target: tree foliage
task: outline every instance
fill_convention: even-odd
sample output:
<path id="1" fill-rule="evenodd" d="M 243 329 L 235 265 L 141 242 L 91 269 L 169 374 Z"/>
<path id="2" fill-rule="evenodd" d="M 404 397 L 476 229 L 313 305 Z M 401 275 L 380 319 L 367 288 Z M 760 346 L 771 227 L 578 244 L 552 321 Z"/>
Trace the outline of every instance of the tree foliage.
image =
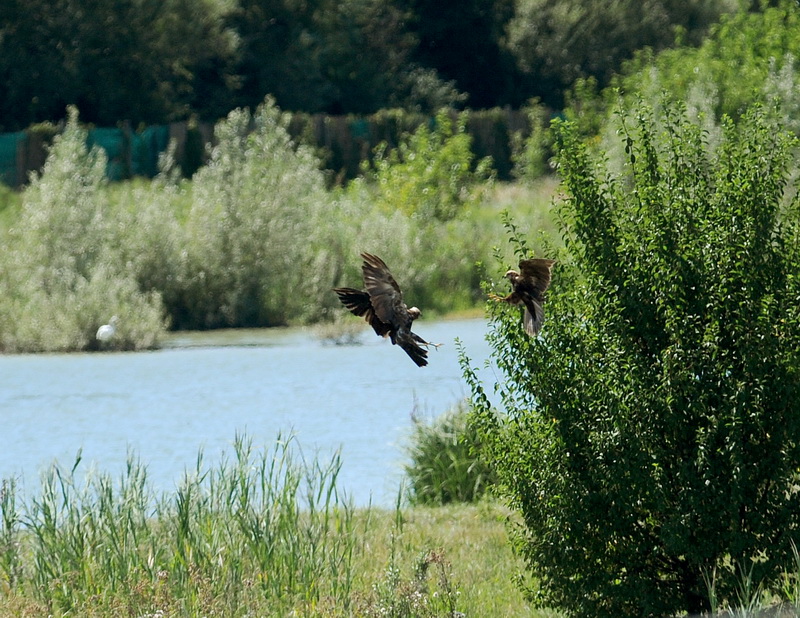
<path id="1" fill-rule="evenodd" d="M 268 94 L 284 109 L 293 111 L 364 114 L 395 106 L 431 113 L 443 106 L 518 106 L 536 95 L 551 106 L 560 104 L 562 91 L 578 76 L 596 75 L 603 82 L 642 45 L 660 49 L 674 42 L 673 28 L 682 27 L 686 40 L 695 43 L 714 19 L 729 8 L 731 0 L 693 0 L 689 4 L 667 0 L 647 2 L 519 0 L 473 0 L 466 2 L 423 0 L 139 0 L 9 0 L 0 4 L 0 81 L 5 91 L 0 100 L 0 131 L 20 130 L 35 122 L 62 120 L 67 104 L 77 104 L 85 121 L 109 127 L 126 120 L 132 123 L 164 123 L 196 116 L 214 121 L 236 107 L 256 108 Z"/>
<path id="2" fill-rule="evenodd" d="M 467 103 L 474 108 L 484 108 L 505 104 L 517 104 L 516 78 L 513 58 L 503 45 L 507 24 L 514 14 L 514 0 L 397 0 L 396 4 L 403 8 L 409 17 L 407 27 L 419 43 L 413 49 L 412 60 L 424 67 L 435 70 L 442 79 L 453 82 L 458 89 L 468 95 Z"/>
<path id="3" fill-rule="evenodd" d="M 508 27 L 507 44 L 527 78 L 542 82 L 538 96 L 551 105 L 560 106 L 562 93 L 580 78 L 594 78 L 603 86 L 608 84 L 615 71 L 638 50 L 646 47 L 658 51 L 673 45 L 677 34 L 681 33 L 695 43 L 722 14 L 735 8 L 735 3 L 722 0 L 653 0 L 646 2 L 635 0 L 582 2 L 578 0 L 519 0 L 515 14 Z"/>
<path id="4" fill-rule="evenodd" d="M 541 601 L 580 616 L 658 616 L 709 610 L 709 581 L 719 602 L 735 600 L 736 586 L 744 573 L 764 589 L 777 589 L 779 575 L 793 564 L 792 551 L 800 523 L 800 276 L 800 211 L 797 197 L 786 198 L 793 140 L 780 128 L 773 110 L 754 107 L 737 124 L 726 118 L 720 146 L 712 149 L 681 105 L 667 104 L 662 118 L 643 105 L 621 116 L 620 133 L 629 162 L 622 175 L 615 176 L 590 155 L 571 122 L 556 122 L 558 164 L 566 195 L 560 207 L 567 248 L 556 267 L 547 305 L 544 332 L 535 340 L 524 335 L 516 311 L 492 304 L 491 346 L 504 379 L 498 386 L 504 414 L 498 414 L 464 358 L 477 412 L 472 421 L 479 426 L 507 497 L 525 518 L 519 541 L 538 584 Z M 527 253 L 525 239 L 512 228 L 512 241 L 519 254 Z"/>
<path id="5" fill-rule="evenodd" d="M 235 38 L 223 28 L 217 3 L 210 0 L 198 2 L 190 0 L 126 0 L 82 2 L 73 0 L 43 1 L 10 0 L 0 5 L 0 82 L 4 87 L 4 95 L 0 100 L 0 126 L 20 129 L 32 123 L 63 118 L 67 104 L 78 105 L 87 121 L 112 126 L 123 120 L 154 123 L 173 120 L 193 112 L 214 117 L 220 112 L 222 93 L 230 87 L 228 67 L 234 52 Z"/>

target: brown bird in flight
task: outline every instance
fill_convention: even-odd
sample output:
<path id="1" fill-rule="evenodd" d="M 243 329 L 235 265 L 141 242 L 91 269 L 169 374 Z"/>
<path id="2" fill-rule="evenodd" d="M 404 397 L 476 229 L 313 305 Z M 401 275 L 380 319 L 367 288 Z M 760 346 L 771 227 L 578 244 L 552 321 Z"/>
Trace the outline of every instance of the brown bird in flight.
<path id="1" fill-rule="evenodd" d="M 392 343 L 400 346 L 419 367 L 427 365 L 427 347 L 431 345 L 437 347 L 442 344 L 431 344 L 411 331 L 412 322 L 422 314 L 417 307 L 408 308 L 403 301 L 400 288 L 382 259 L 369 253 L 362 253 L 363 262 L 362 270 L 366 291 L 349 288 L 337 288 L 333 290 L 347 309 L 356 316 L 363 317 L 380 337 L 389 336 Z"/>
<path id="2" fill-rule="evenodd" d="M 524 303 L 525 308 L 523 320 L 524 329 L 528 335 L 535 337 L 541 328 L 544 318 L 542 305 L 545 299 L 544 293 L 550 284 L 551 278 L 551 269 L 556 260 L 548 259 L 526 259 L 519 262 L 520 273 L 514 270 L 508 270 L 505 275 L 511 283 L 513 292 L 505 297 L 490 293 L 490 298 L 499 302 L 505 302 L 516 306 Z"/>

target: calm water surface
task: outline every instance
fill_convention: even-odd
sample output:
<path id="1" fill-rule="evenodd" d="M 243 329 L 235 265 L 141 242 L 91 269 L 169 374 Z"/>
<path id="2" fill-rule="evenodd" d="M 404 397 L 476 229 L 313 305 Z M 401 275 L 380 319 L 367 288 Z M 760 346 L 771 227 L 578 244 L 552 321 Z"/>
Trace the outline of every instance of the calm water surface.
<path id="1" fill-rule="evenodd" d="M 207 465 L 218 462 L 223 452 L 228 452 L 237 433 L 246 433 L 257 447 L 271 446 L 279 433 L 295 435 L 306 456 L 318 452 L 324 460 L 339 448 L 344 462 L 339 485 L 359 504 L 392 505 L 402 477 L 403 446 L 412 426 L 411 413 L 434 417 L 467 396 L 457 359 L 455 337 L 461 339 L 474 366 L 482 367 L 489 354 L 484 319 L 418 322 L 416 331 L 430 341 L 446 344 L 430 352 L 428 367 L 418 369 L 400 348 L 365 331 L 358 345 L 338 346 L 325 343 L 305 329 L 273 329 L 173 335 L 159 351 L 138 353 L 21 355 L 0 357 L 0 478 L 19 477 L 27 495 L 38 491 L 40 472 L 55 460 L 69 467 L 82 447 L 84 471 L 91 466 L 116 475 L 123 470 L 129 448 L 146 464 L 151 482 L 159 492 L 173 490 L 185 469 L 192 469 L 202 448 Z M 485 369 L 484 382 L 494 381 L 494 372 Z"/>

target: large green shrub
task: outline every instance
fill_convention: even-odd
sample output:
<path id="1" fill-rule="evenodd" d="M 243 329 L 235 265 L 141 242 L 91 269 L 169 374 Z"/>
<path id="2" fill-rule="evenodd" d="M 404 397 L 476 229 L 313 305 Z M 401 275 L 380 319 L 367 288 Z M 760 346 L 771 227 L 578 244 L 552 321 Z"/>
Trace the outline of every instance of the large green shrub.
<path id="1" fill-rule="evenodd" d="M 697 613 L 711 607 L 707 582 L 714 580 L 715 604 L 734 600 L 743 573 L 756 585 L 775 590 L 782 569 L 791 570 L 800 517 L 800 219 L 797 198 L 786 199 L 792 141 L 765 109 L 752 108 L 737 125 L 726 119 L 720 145 L 712 150 L 681 107 L 668 104 L 661 123 L 642 105 L 619 127 L 629 163 L 622 176 L 613 176 L 591 157 L 570 123 L 556 123 L 558 163 L 566 195 L 561 207 L 566 249 L 555 268 L 542 335 L 534 340 L 524 334 L 517 311 L 491 303 L 493 357 L 504 377 L 498 388 L 506 414 L 496 414 L 467 360 L 463 361 L 477 411 L 474 417 L 508 498 L 525 519 L 520 543 L 539 586 L 540 600 L 577 616 L 664 616 L 686 610 Z M 524 239 L 513 233 L 517 251 L 525 253 Z"/>
<path id="2" fill-rule="evenodd" d="M 460 113 L 454 120 L 449 110 L 441 110 L 430 127 L 424 124 L 418 127 L 415 132 L 400 143 L 396 149 L 387 151 L 386 145 L 379 146 L 374 162 L 375 170 L 373 176 L 376 187 L 378 203 L 388 211 L 399 210 L 426 220 L 449 221 L 480 199 L 480 191 L 492 176 L 490 157 L 476 161 L 470 147 L 472 138 L 466 133 L 466 116 Z"/>
<path id="3" fill-rule="evenodd" d="M 235 110 L 216 127 L 217 145 L 211 150 L 209 163 L 193 177 L 192 205 L 187 217 L 187 306 L 192 312 L 185 326 L 200 328 L 234 326 L 265 326 L 286 324 L 291 319 L 300 320 L 322 303 L 322 295 L 329 293 L 330 281 L 318 281 L 314 261 L 315 240 L 328 200 L 318 161 L 309 148 L 294 145 L 286 130 L 287 117 L 269 100 L 253 114 L 245 110 Z"/>
<path id="4" fill-rule="evenodd" d="M 95 336 L 96 329 L 115 314 L 121 317 L 117 335 L 106 347 L 120 349 L 153 348 L 164 330 L 162 305 L 158 293 L 140 291 L 134 273 L 113 257 L 119 249 L 115 242 L 113 209 L 107 199 L 105 174 L 106 158 L 100 149 L 86 149 L 86 133 L 77 124 L 77 111 L 73 109 L 64 132 L 55 139 L 42 174 L 34 179 L 24 195 L 20 214 L 9 234 L 4 260 L 0 268 L 0 350 L 12 352 L 91 349 L 98 346 Z"/>

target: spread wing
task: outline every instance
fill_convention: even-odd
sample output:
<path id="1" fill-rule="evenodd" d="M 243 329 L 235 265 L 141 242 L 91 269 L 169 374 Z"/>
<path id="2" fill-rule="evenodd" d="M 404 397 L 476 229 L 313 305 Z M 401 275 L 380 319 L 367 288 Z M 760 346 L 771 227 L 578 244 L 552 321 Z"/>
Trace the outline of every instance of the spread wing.
<path id="1" fill-rule="evenodd" d="M 397 283 L 389 271 L 385 263 L 377 256 L 367 253 L 360 254 L 363 259 L 362 270 L 365 286 L 368 293 L 375 313 L 379 319 L 396 330 L 402 327 L 410 327 L 411 320 L 406 306 L 402 298 L 402 293 Z"/>
<path id="2" fill-rule="evenodd" d="M 527 292 L 539 300 L 543 299 L 543 293 L 549 287 L 551 280 L 551 269 L 556 260 L 535 258 L 537 259 L 532 259 L 522 260 L 519 264 L 521 277 L 520 288 L 515 291 L 522 292 Z"/>
<path id="3" fill-rule="evenodd" d="M 355 315 L 365 319 L 379 336 L 386 336 L 392 328 L 389 325 L 380 320 L 375 313 L 368 293 L 364 291 L 351 288 L 334 288 L 334 291 L 338 296 L 343 305 Z"/>

